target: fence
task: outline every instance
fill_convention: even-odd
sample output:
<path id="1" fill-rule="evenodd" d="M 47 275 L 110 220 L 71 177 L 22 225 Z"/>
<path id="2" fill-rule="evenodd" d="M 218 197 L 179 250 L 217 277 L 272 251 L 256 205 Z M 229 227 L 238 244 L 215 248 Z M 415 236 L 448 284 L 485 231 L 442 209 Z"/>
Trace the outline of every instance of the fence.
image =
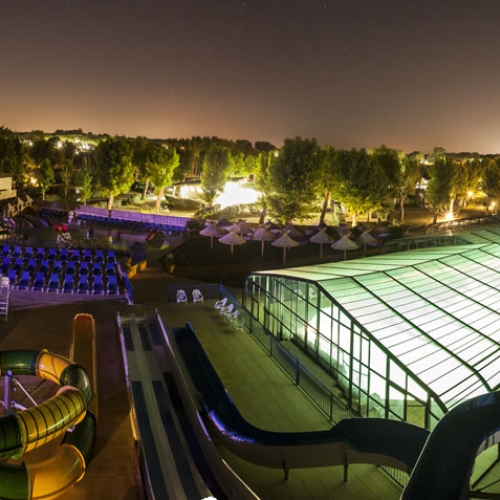
<path id="1" fill-rule="evenodd" d="M 86 215 L 88 216 L 119 219 L 129 221 L 168 226 L 174 226 L 185 229 L 186 225 L 190 218 L 177 216 L 168 216 L 156 214 L 148 214 L 129 211 L 111 210 L 90 206 L 81 206 L 74 210 L 74 212 L 77 216 Z"/>

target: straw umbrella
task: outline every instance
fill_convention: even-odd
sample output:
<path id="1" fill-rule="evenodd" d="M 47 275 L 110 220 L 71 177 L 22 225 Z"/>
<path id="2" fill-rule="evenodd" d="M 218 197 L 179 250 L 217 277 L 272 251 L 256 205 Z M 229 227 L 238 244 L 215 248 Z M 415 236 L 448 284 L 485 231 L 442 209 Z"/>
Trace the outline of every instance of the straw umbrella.
<path id="1" fill-rule="evenodd" d="M 211 238 L 211 249 L 213 249 L 213 238 L 219 236 L 219 231 L 216 225 L 215 221 L 207 221 L 206 223 L 206 227 L 200 231 L 200 234 Z"/>
<path id="2" fill-rule="evenodd" d="M 235 231 L 242 236 L 247 236 L 251 234 L 252 234 L 252 229 L 250 228 L 245 220 L 239 220 L 239 221 L 228 228 L 227 229 L 231 231 L 233 230 Z"/>
<path id="3" fill-rule="evenodd" d="M 292 238 L 299 238 L 304 235 L 300 232 L 300 231 L 290 224 L 288 224 L 283 228 L 283 232 L 287 232 L 288 235 Z"/>
<path id="4" fill-rule="evenodd" d="M 364 246 L 364 252 L 366 256 L 366 247 L 369 246 L 377 246 L 378 242 L 376 238 L 375 238 L 370 234 L 370 230 L 366 230 L 358 237 L 358 242 L 362 243 Z"/>
<path id="5" fill-rule="evenodd" d="M 261 256 L 263 257 L 264 253 L 264 249 L 265 241 L 271 241 L 275 240 L 275 237 L 269 230 L 266 226 L 260 226 L 253 234 L 252 239 L 254 240 L 261 241 Z"/>
<path id="6" fill-rule="evenodd" d="M 230 231 L 230 232 L 220 238 L 219 241 L 220 242 L 224 244 L 232 246 L 231 247 L 231 259 L 233 256 L 233 247 L 236 245 L 242 245 L 246 243 L 246 241 L 239 235 L 234 231 Z"/>
<path id="7" fill-rule="evenodd" d="M 283 265 L 285 264 L 286 258 L 286 250 L 289 248 L 298 246 L 299 244 L 298 242 L 294 240 L 289 236 L 288 235 L 288 231 L 286 231 L 283 235 L 271 243 L 272 246 L 283 248 Z"/>
<path id="8" fill-rule="evenodd" d="M 310 242 L 315 243 L 320 245 L 320 259 L 322 259 L 323 254 L 322 249 L 324 244 L 332 243 L 334 240 L 330 236 L 326 234 L 326 227 L 322 227 L 319 231 L 310 238 L 309 239 Z"/>
<path id="9" fill-rule="evenodd" d="M 340 239 L 334 242 L 331 246 L 332 249 L 343 251 L 344 253 L 344 260 L 346 260 L 346 254 L 348 250 L 354 250 L 359 248 L 357 244 L 353 241 L 349 239 L 349 237 L 351 233 L 348 233 L 340 238 Z"/>

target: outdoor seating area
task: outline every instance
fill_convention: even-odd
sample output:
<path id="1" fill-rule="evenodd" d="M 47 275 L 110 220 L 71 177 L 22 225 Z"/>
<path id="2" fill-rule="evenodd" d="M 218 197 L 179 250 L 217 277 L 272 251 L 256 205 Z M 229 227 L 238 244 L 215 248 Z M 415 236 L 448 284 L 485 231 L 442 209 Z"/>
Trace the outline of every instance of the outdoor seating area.
<path id="1" fill-rule="evenodd" d="M 12 288 L 16 290 L 36 291 L 52 293 L 110 294 L 118 294 L 120 270 L 114 250 L 104 250 L 52 248 L 12 245 L 6 244 L 1 247 L 0 255 L 2 276 L 7 277 Z"/>

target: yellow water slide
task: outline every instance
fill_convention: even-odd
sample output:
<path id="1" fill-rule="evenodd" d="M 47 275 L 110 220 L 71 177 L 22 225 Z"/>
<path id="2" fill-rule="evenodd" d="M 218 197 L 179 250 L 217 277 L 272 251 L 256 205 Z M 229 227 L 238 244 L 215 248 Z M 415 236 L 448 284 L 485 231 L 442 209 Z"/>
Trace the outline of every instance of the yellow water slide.
<path id="1" fill-rule="evenodd" d="M 0 498 L 11 500 L 32 499 L 50 499 L 57 498 L 70 486 L 82 478 L 91 455 L 95 434 L 96 421 L 94 415 L 87 410 L 93 395 L 92 387 L 84 367 L 60 355 L 44 351 L 15 350 L 11 351 L 0 351 L 0 375 L 30 375 L 51 381 L 61 386 L 56 395 L 41 404 L 19 412 L 8 412 L 0 418 L 0 459 L 19 459 L 25 453 L 40 447 L 64 435 L 62 442 L 55 453 L 45 460 L 32 464 L 15 465 L 4 463 L 0 465 Z"/>

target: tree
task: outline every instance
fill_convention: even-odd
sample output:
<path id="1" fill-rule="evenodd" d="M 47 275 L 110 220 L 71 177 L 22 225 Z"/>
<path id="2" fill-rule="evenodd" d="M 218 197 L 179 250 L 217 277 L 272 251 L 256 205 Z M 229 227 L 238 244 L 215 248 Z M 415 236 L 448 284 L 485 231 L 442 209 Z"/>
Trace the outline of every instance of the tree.
<path id="1" fill-rule="evenodd" d="M 486 212 L 488 213 L 491 202 L 495 202 L 495 206 L 497 207 L 500 200 L 500 166 L 498 161 L 489 158 L 485 158 L 482 163 L 481 188 L 487 196 Z"/>
<path id="2" fill-rule="evenodd" d="M 61 171 L 62 189 L 63 201 L 66 203 L 68 200 L 68 192 L 73 178 L 74 170 L 74 159 L 76 151 L 75 145 L 71 142 L 65 141 L 59 151 L 59 164 Z"/>
<path id="3" fill-rule="evenodd" d="M 93 183 L 93 175 L 90 167 L 85 160 L 84 165 L 78 173 L 77 176 L 77 182 L 79 186 L 81 199 L 86 206 L 87 200 L 92 197 Z"/>
<path id="4" fill-rule="evenodd" d="M 430 170 L 430 179 L 427 188 L 427 200 L 433 214 L 433 223 L 437 223 L 437 217 L 439 212 L 447 212 L 453 188 L 454 172 L 454 161 L 452 157 L 439 154 L 435 157 L 433 166 Z"/>
<path id="5" fill-rule="evenodd" d="M 145 172 L 148 177 L 153 183 L 157 192 L 157 196 L 155 206 L 155 212 L 159 213 L 165 189 L 171 182 L 175 170 L 178 166 L 180 162 L 179 156 L 175 148 L 167 148 L 155 143 L 150 142 L 146 150 L 146 157 L 144 167 Z"/>
<path id="6" fill-rule="evenodd" d="M 23 169 L 23 147 L 18 135 L 14 132 L 4 127 L 0 127 L 0 173 L 4 175 L 12 176 L 15 182 L 19 182 L 20 181 Z"/>
<path id="7" fill-rule="evenodd" d="M 415 193 L 417 183 L 422 177 L 421 167 L 422 155 L 418 154 L 407 155 L 402 154 L 400 162 L 401 166 L 401 182 L 399 188 L 400 221 L 405 220 L 405 201 L 408 195 Z"/>
<path id="8" fill-rule="evenodd" d="M 100 142 L 95 151 L 96 163 L 101 183 L 106 191 L 108 197 L 107 208 L 111 211 L 114 201 L 114 197 L 124 192 L 128 192 L 134 180 L 135 169 L 132 162 L 133 152 L 133 148 L 129 141 L 124 136 Z"/>
<path id="9" fill-rule="evenodd" d="M 318 189 L 322 198 L 322 206 L 319 223 L 324 223 L 331 195 L 332 186 L 335 181 L 336 162 L 338 161 L 337 151 L 327 144 L 321 152 L 320 166 L 318 180 Z"/>
<path id="10" fill-rule="evenodd" d="M 334 181 L 332 185 L 332 194 L 337 199 L 348 209 L 351 214 L 353 227 L 357 225 L 359 214 L 369 213 L 379 203 L 383 189 L 384 183 L 387 179 L 378 175 L 380 168 L 375 168 L 370 159 L 370 157 L 365 149 L 353 149 L 350 151 L 343 150 L 338 152 L 338 160 L 335 164 L 334 175 Z"/>
<path id="11" fill-rule="evenodd" d="M 273 159 L 269 166 L 269 184 L 270 192 L 267 197 L 267 202 L 274 213 L 284 224 L 296 218 L 301 219 L 306 218 L 310 213 L 313 203 L 316 199 L 316 193 L 317 179 L 319 174 L 320 162 L 319 148 L 315 139 L 304 139 L 297 137 L 293 139 L 285 139 L 283 148 Z"/>
<path id="12" fill-rule="evenodd" d="M 54 183 L 55 179 L 54 171 L 51 162 L 49 158 L 45 158 L 35 172 L 35 175 L 42 194 L 42 200 L 44 200 L 46 191 L 50 185 Z"/>
<path id="13" fill-rule="evenodd" d="M 225 184 L 229 178 L 230 166 L 230 154 L 228 149 L 217 145 L 213 145 L 206 154 L 201 175 L 201 183 L 203 191 L 203 199 L 211 206 L 218 192 L 223 192 Z"/>
<path id="14" fill-rule="evenodd" d="M 267 214 L 267 199 L 271 192 L 271 187 L 269 171 L 271 163 L 277 154 L 277 151 L 264 151 L 259 153 L 256 162 L 256 178 L 255 182 L 262 195 L 260 200 L 262 205 L 261 216 L 260 214 L 259 224 L 263 224 Z"/>

